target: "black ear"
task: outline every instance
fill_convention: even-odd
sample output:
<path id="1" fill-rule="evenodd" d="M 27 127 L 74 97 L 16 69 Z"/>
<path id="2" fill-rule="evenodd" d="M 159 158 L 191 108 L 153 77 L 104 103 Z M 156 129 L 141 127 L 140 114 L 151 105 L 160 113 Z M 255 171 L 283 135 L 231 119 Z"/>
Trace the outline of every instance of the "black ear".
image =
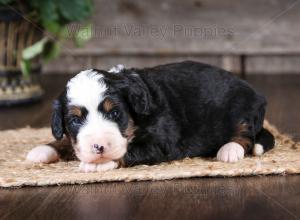
<path id="1" fill-rule="evenodd" d="M 125 79 L 120 82 L 119 83 L 122 92 L 125 97 L 125 98 L 129 104 L 129 106 L 135 113 L 140 114 L 148 115 L 150 112 L 152 105 L 152 100 L 151 95 L 147 86 L 142 79 L 141 79 L 139 75 L 135 74 L 129 74 L 125 76 Z"/>
<path id="2" fill-rule="evenodd" d="M 63 137 L 64 132 L 63 117 L 63 111 L 62 106 L 60 100 L 55 100 L 53 103 L 53 109 L 52 118 L 51 127 L 53 136 L 58 140 L 62 139 Z"/>

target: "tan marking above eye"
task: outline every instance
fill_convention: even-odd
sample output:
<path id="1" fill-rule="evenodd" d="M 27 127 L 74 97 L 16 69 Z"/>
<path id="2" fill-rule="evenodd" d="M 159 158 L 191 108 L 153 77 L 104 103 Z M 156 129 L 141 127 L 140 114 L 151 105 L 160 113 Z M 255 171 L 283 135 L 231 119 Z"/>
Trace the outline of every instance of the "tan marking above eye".
<path id="1" fill-rule="evenodd" d="M 80 107 L 75 106 L 71 106 L 69 110 L 69 114 L 72 115 L 79 117 L 83 116 L 82 115 L 82 112 L 80 108 Z"/>
<path id="2" fill-rule="evenodd" d="M 109 112 L 112 110 L 115 105 L 113 101 L 109 99 L 106 99 L 105 101 L 104 99 L 103 106 L 104 111 Z"/>
<path id="3" fill-rule="evenodd" d="M 134 126 L 134 123 L 132 119 L 130 118 L 128 122 L 127 128 L 126 129 L 124 133 L 129 143 L 135 136 L 134 132 L 138 128 Z"/>

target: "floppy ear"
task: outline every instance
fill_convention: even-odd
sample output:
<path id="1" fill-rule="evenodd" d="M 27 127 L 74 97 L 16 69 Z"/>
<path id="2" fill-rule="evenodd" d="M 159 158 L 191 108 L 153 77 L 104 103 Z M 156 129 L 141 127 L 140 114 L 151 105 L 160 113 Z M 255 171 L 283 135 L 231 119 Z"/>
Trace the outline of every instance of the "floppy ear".
<path id="1" fill-rule="evenodd" d="M 152 99 L 148 88 L 141 78 L 136 74 L 127 74 L 129 75 L 125 75 L 125 79 L 120 82 L 119 80 L 119 86 L 121 89 L 121 91 L 125 97 L 126 101 L 128 102 L 129 106 L 135 113 L 140 114 L 148 115 L 150 112 L 152 105 Z"/>
<path id="2" fill-rule="evenodd" d="M 64 132 L 63 121 L 63 113 L 62 106 L 60 100 L 59 101 L 58 99 L 53 102 L 53 109 L 52 118 L 51 127 L 53 136 L 58 140 L 62 139 L 63 137 Z"/>

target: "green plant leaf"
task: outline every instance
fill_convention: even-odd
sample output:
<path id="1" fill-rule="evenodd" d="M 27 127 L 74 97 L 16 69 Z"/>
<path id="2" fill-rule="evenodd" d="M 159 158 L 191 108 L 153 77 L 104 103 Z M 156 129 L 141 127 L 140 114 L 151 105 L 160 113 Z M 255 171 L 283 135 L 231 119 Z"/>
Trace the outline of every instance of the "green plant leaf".
<path id="1" fill-rule="evenodd" d="M 56 2 L 59 12 L 68 22 L 77 21 L 82 21 L 86 19 L 86 18 L 90 16 L 92 9 L 90 0 L 71 0 L 73 1 L 67 0 L 58 0 L 54 1 Z"/>
<path id="2" fill-rule="evenodd" d="M 56 21 L 59 19 L 59 16 L 56 3 L 52 0 L 29 0 L 30 4 L 37 10 L 40 18 L 43 25 L 51 22 Z"/>
<path id="3" fill-rule="evenodd" d="M 44 37 L 44 38 L 30 46 L 24 49 L 22 53 L 22 58 L 25 60 L 29 60 L 33 58 L 42 53 L 45 45 L 48 40 L 48 38 Z"/>
<path id="4" fill-rule="evenodd" d="M 89 24 L 79 30 L 75 35 L 75 40 L 76 46 L 81 47 L 88 41 L 91 39 L 92 35 L 92 26 L 93 25 Z"/>
<path id="5" fill-rule="evenodd" d="M 45 48 L 43 54 L 43 60 L 46 62 L 48 62 L 58 57 L 59 54 L 61 50 L 60 45 L 59 43 L 51 41 L 51 42 L 49 41 L 45 46 Z"/>
<path id="6" fill-rule="evenodd" d="M 31 64 L 29 60 L 22 60 L 20 64 L 21 70 L 23 74 L 25 77 L 29 77 L 29 76 L 31 69 Z"/>
<path id="7" fill-rule="evenodd" d="M 61 25 L 55 21 L 47 21 L 49 20 L 43 22 L 43 26 L 44 26 L 46 30 L 54 34 L 58 34 L 59 33 L 61 29 Z"/>
<path id="8" fill-rule="evenodd" d="M 68 39 L 66 38 L 70 37 L 70 34 L 68 30 L 67 26 L 62 26 L 60 31 L 59 36 L 64 39 Z"/>

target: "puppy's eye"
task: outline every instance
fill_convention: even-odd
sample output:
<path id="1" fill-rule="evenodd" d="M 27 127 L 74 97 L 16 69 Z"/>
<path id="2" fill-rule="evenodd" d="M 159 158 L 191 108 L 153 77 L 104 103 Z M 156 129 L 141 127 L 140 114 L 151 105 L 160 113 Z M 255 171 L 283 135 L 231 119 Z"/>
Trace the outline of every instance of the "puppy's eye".
<path id="1" fill-rule="evenodd" d="M 108 114 L 108 117 L 111 119 L 118 119 L 120 115 L 120 112 L 118 110 L 114 110 L 112 111 Z"/>
<path id="2" fill-rule="evenodd" d="M 70 121 L 71 124 L 74 125 L 80 125 L 81 123 L 81 119 L 78 117 L 73 117 Z"/>

